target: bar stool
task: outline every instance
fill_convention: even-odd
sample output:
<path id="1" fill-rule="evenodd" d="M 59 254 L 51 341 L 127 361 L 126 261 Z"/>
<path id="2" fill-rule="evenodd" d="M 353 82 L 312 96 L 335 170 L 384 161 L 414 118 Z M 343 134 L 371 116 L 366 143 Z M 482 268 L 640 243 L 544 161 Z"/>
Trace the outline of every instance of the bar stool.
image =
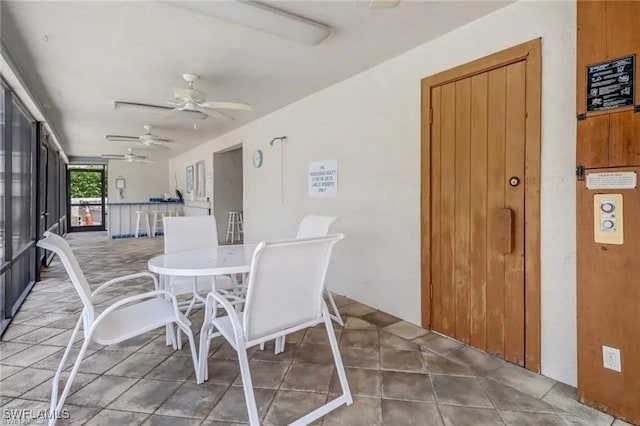
<path id="1" fill-rule="evenodd" d="M 242 241 L 243 235 L 243 217 L 242 212 L 238 211 L 228 211 L 229 217 L 228 226 L 227 230 L 226 241 L 232 243 L 235 241 L 237 233 L 237 240 L 238 242 Z"/>
<path id="2" fill-rule="evenodd" d="M 136 211 L 136 221 L 135 234 L 135 238 L 139 238 L 140 234 L 141 217 L 143 214 L 144 223 L 141 225 L 145 226 L 146 225 L 147 234 L 146 235 L 147 237 L 151 237 L 151 229 L 149 220 L 149 216 L 148 212 Z"/>

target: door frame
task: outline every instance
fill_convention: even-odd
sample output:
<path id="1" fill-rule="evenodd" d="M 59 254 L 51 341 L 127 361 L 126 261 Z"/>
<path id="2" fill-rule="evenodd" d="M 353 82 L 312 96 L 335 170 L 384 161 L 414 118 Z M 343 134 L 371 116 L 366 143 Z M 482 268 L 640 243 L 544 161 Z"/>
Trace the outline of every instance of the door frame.
<path id="1" fill-rule="evenodd" d="M 525 174 L 523 181 L 525 196 L 525 266 L 524 274 L 525 296 L 525 368 L 539 373 L 541 364 L 541 334 L 540 330 L 541 314 L 540 265 L 540 185 L 541 163 L 541 39 L 537 38 L 425 78 L 421 79 L 421 271 L 421 292 L 422 326 L 429 329 L 431 325 L 431 272 L 430 268 L 431 250 L 430 232 L 431 226 L 431 183 L 430 179 L 431 143 L 431 88 L 486 72 L 524 60 L 526 64 Z"/>
<path id="2" fill-rule="evenodd" d="M 67 230 L 70 232 L 81 232 L 102 231 L 106 231 L 106 204 L 105 200 L 107 196 L 106 177 L 106 165 L 102 165 L 102 169 L 84 169 L 78 168 L 74 169 L 73 166 L 68 167 L 66 172 L 67 176 L 68 195 L 67 210 Z M 71 203 L 71 172 L 76 171 L 87 173 L 99 173 L 101 178 L 101 225 L 79 226 L 73 226 L 71 222 L 72 215 L 71 214 L 71 208 L 77 205 Z"/>

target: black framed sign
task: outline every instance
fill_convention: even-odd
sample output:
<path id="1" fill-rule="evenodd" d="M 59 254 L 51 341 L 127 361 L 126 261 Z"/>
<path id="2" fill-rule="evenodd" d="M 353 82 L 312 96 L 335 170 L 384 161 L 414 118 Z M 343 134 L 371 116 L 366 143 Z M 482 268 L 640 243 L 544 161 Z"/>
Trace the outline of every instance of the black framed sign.
<path id="1" fill-rule="evenodd" d="M 634 105 L 635 95 L 635 63 L 636 56 L 635 54 L 592 65 L 588 65 L 586 70 L 587 92 L 587 112 L 600 111 L 630 106 Z"/>

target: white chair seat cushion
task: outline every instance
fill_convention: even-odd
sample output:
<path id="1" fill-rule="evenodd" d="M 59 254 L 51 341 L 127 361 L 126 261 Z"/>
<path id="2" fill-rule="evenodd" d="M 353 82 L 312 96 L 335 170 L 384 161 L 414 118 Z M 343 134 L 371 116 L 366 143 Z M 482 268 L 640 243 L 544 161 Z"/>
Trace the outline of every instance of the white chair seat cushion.
<path id="1" fill-rule="evenodd" d="M 231 343 L 236 341 L 236 338 L 232 324 L 230 316 L 222 316 L 212 320 L 212 323 L 217 330 Z M 240 311 L 238 315 L 241 330 L 243 328 L 244 316 Z"/>
<path id="2" fill-rule="evenodd" d="M 110 313 L 97 325 L 92 339 L 97 343 L 103 345 L 115 344 L 173 322 L 177 319 L 175 313 L 172 303 L 168 300 L 160 298 L 153 298 L 142 302 L 126 306 Z M 182 321 L 190 325 L 190 321 L 180 313 Z"/>
<path id="3" fill-rule="evenodd" d="M 229 276 L 218 276 L 214 277 L 198 277 L 196 289 L 197 293 L 208 293 L 213 290 L 212 283 L 213 279 L 215 279 L 216 289 L 221 290 L 219 289 L 226 290 L 232 289 L 237 286 Z M 175 295 L 192 294 L 193 290 L 193 285 L 195 277 L 189 277 L 173 276 L 169 278 L 169 290 Z"/>

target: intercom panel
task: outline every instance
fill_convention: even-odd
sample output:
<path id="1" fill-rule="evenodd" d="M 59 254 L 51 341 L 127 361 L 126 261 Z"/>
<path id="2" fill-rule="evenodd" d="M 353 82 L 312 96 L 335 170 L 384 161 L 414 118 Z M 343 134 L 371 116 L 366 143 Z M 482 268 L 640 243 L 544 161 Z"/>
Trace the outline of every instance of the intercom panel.
<path id="1" fill-rule="evenodd" d="M 596 243 L 607 244 L 615 244 L 619 245 L 623 244 L 624 240 L 623 211 L 623 196 L 620 194 L 594 194 L 594 239 Z"/>

